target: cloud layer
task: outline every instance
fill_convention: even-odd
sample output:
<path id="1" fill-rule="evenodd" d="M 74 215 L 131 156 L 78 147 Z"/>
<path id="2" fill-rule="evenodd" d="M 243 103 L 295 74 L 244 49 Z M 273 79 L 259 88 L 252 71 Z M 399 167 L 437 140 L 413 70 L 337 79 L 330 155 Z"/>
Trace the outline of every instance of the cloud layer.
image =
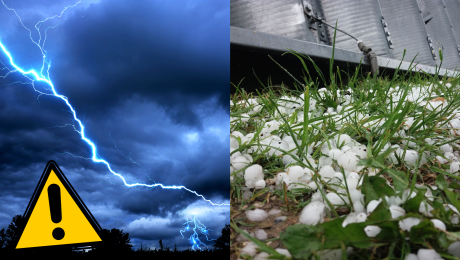
<path id="1" fill-rule="evenodd" d="M 45 49 L 50 66 L 49 75 L 58 93 L 67 96 L 85 127 L 85 133 L 97 146 L 98 156 L 109 162 L 113 170 L 123 175 L 128 183 L 162 183 L 168 185 L 183 185 L 218 203 L 228 202 L 229 105 L 227 100 L 229 77 L 229 1 L 106 1 L 85 1 L 65 11 L 62 16 L 40 24 L 41 42 L 35 29 L 29 33 L 21 24 L 16 14 L 0 4 L 0 40 L 11 53 L 20 68 L 39 70 L 42 64 L 40 49 L 29 38 L 42 45 L 46 29 Z M 154 189 L 140 187 L 128 188 L 102 164 L 98 164 L 86 159 L 92 156 L 90 148 L 74 129 L 72 117 L 63 101 L 53 96 L 39 95 L 33 88 L 50 94 L 48 85 L 35 81 L 33 86 L 30 80 L 18 73 L 11 73 L 0 82 L 0 228 L 7 226 L 14 215 L 23 213 L 47 162 L 55 160 L 103 228 L 119 228 L 129 232 L 136 248 L 142 243 L 157 246 L 160 238 L 166 246 L 187 247 L 187 240 L 181 238 L 179 230 L 187 217 L 191 217 L 190 208 L 196 208 L 201 221 L 212 229 L 211 238 L 217 238 L 225 224 L 229 222 L 229 207 L 215 207 L 187 191 Z M 29 0 L 5 3 L 9 8 L 14 8 L 26 27 L 33 28 L 37 22 L 59 13 L 73 1 L 50 1 L 49 5 Z M 10 69 L 6 56 L 0 53 L 0 61 Z M 8 70 L 1 70 L 0 75 L 5 76 Z M 47 76 L 46 66 L 43 75 Z"/>

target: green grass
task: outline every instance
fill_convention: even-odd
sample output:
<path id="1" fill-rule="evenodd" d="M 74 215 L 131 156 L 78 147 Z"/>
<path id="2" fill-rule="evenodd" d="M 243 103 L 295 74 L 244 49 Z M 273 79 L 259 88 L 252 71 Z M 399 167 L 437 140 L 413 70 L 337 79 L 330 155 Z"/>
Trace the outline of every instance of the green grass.
<path id="1" fill-rule="evenodd" d="M 454 151 L 458 151 L 459 132 L 448 123 L 460 113 L 460 75 L 449 78 L 421 73 L 417 74 L 397 72 L 392 78 L 380 78 L 360 75 L 358 71 L 350 75 L 338 69 L 334 74 L 332 57 L 330 63 L 330 78 L 326 79 L 311 59 L 301 54 L 291 51 L 288 55 L 296 55 L 303 65 L 306 75 L 302 80 L 293 79 L 296 90 L 283 89 L 280 96 L 272 89 L 270 81 L 266 87 L 261 81 L 261 92 L 247 93 L 236 84 L 236 92 L 231 98 L 231 137 L 237 144 L 229 155 L 249 154 L 252 158 L 242 168 L 231 173 L 231 204 L 239 203 L 237 212 L 232 208 L 231 216 L 254 208 L 254 199 L 268 192 L 283 201 L 289 201 L 284 209 L 298 215 L 311 200 L 311 194 L 318 192 L 330 209 L 326 213 L 329 221 L 315 225 L 292 225 L 280 234 L 279 238 L 295 259 L 309 259 L 323 250 L 336 249 L 343 253 L 342 257 L 350 259 L 402 259 L 409 253 L 416 253 L 419 248 L 433 248 L 445 259 L 454 259 L 446 250 L 451 243 L 460 240 L 460 226 L 451 222 L 452 210 L 445 210 L 444 205 L 449 203 L 460 211 L 458 172 L 450 173 L 450 163 L 440 164 L 435 156 L 445 157 L 439 146 L 446 144 L 452 145 Z M 368 216 L 365 222 L 350 224 L 343 228 L 344 217 L 339 217 L 338 208 L 329 201 L 325 194 L 335 192 L 345 201 L 351 201 L 350 189 L 347 183 L 327 178 L 320 174 L 319 159 L 327 160 L 328 155 L 321 152 L 335 147 L 334 140 L 340 135 L 348 135 L 357 143 L 366 148 L 367 158 L 360 157 L 358 173 L 360 185 L 358 189 L 364 196 L 365 203 L 382 198 L 383 202 Z M 252 194 L 249 199 L 243 199 L 245 190 L 244 171 L 254 163 L 262 166 L 265 180 L 272 179 L 280 172 L 286 172 L 288 167 L 296 165 L 315 173 L 309 183 L 315 183 L 318 189 L 314 190 L 302 183 L 295 188 L 281 185 L 275 188 L 251 189 Z M 401 198 L 406 188 L 418 194 L 413 198 L 407 197 L 400 206 L 405 210 L 405 216 L 392 219 L 385 196 L 397 196 Z M 326 91 L 318 91 L 319 81 L 310 77 L 304 59 L 312 62 L 326 87 Z M 409 216 L 421 219 L 421 223 L 408 231 L 402 231 L 398 225 L 399 221 Z M 275 136 L 280 138 L 293 137 L 293 143 L 289 149 L 282 149 L 266 141 Z M 368 238 L 363 228 L 369 225 L 377 225 L 383 230 L 376 238 Z M 432 218 L 418 212 L 422 200 L 433 207 Z M 284 257 L 266 247 L 264 242 L 257 241 L 260 250 L 280 259 Z M 231 218 L 232 231 L 239 232 L 239 226 L 252 224 Z M 447 232 L 434 227 L 430 219 L 438 219 L 445 223 Z M 334 159 L 331 165 L 346 178 L 347 171 Z M 431 108 L 433 98 L 444 98 L 447 105 Z M 416 152 L 416 161 L 405 161 L 406 154 Z M 424 195 L 427 189 L 432 190 L 434 201 L 428 200 Z M 242 244 L 232 244 L 232 252 L 238 254 Z M 349 213 L 354 211 L 353 203 L 344 205 Z M 292 159 L 286 166 L 282 158 L 288 154 Z M 341 84 L 342 79 L 348 78 L 347 87 Z M 348 255 L 344 252 L 351 247 L 354 251 Z M 280 127 L 269 128 L 276 121 Z M 247 260 L 252 257 L 239 255 Z M 399 149 L 389 148 L 397 144 Z M 235 131 L 246 137 L 240 138 Z M 392 182 L 390 187 L 385 181 Z M 336 148 L 344 146 L 339 143 Z"/>

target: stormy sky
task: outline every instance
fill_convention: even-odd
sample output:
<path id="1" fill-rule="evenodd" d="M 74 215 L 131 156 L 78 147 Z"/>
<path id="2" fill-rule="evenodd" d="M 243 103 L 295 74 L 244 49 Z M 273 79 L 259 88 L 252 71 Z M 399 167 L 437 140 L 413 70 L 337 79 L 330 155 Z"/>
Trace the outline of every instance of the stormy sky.
<path id="1" fill-rule="evenodd" d="M 40 73 L 44 54 L 46 58 L 43 75 L 50 78 L 58 94 L 66 96 L 84 125 L 85 136 L 96 144 L 98 157 L 106 160 L 114 171 L 122 175 L 128 183 L 182 185 L 201 194 L 215 203 L 229 203 L 228 153 L 229 149 L 229 23 L 230 13 L 229 0 L 192 0 L 188 1 L 144 0 L 85 0 L 61 13 L 68 6 L 73 5 L 78 1 L 60 0 L 39 1 L 29 0 L 4 0 L 0 5 L 0 41 L 12 55 L 14 63 L 26 71 L 32 69 Z M 33 81 L 14 70 L 5 54 L 0 52 L 0 91 L 0 228 L 6 228 L 14 216 L 24 212 L 47 162 L 54 159 L 103 229 L 117 228 L 129 233 L 134 248 L 142 246 L 159 247 L 158 240 L 162 239 L 165 246 L 187 248 L 189 232 L 182 238 L 179 231 L 194 212 L 198 219 L 210 229 L 210 238 L 217 238 L 229 220 L 229 206 L 214 206 L 186 190 L 165 190 L 160 188 L 128 187 L 103 164 L 93 162 L 91 147 L 81 139 L 80 130 L 64 101 L 51 95 L 50 86 L 44 82 Z M 212 246 L 214 242 L 204 242 Z M 44 53 L 39 46 L 44 46 Z"/>

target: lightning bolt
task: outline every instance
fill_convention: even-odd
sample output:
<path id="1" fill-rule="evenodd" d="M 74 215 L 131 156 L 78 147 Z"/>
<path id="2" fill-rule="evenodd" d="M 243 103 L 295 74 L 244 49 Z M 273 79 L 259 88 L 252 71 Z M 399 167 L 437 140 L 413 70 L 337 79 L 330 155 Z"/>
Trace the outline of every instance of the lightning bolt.
<path id="1" fill-rule="evenodd" d="M 78 129 L 74 126 L 74 130 L 80 135 L 82 140 L 88 144 L 91 148 L 92 153 L 92 157 L 90 158 L 93 162 L 105 164 L 110 172 L 122 179 L 125 186 L 132 187 L 141 186 L 150 188 L 159 187 L 163 189 L 175 189 L 180 190 L 182 189 L 192 193 L 215 206 L 231 205 L 224 203 L 214 203 L 195 191 L 189 189 L 182 185 L 178 186 L 174 185 L 164 185 L 160 183 L 151 184 L 135 183 L 127 183 L 124 177 L 120 174 L 112 170 L 110 164 L 99 156 L 97 154 L 97 147 L 92 141 L 85 136 L 85 129 L 80 119 L 76 117 L 76 112 L 66 96 L 58 94 L 49 76 L 49 69 L 51 65 L 46 59 L 47 52 L 44 50 L 44 46 L 46 39 L 46 31 L 50 28 L 56 27 L 49 27 L 45 30 L 45 34 L 42 43 L 42 39 L 39 27 L 42 23 L 60 16 L 68 9 L 76 6 L 82 1 L 78 1 L 76 4 L 65 7 L 61 14 L 46 18 L 46 19 L 38 22 L 35 27 L 39 34 L 39 38 L 38 42 L 35 42 L 32 37 L 32 31 L 24 25 L 19 15 L 17 14 L 15 9 L 10 8 L 1 0 L 3 4 L 9 11 L 13 11 L 24 28 L 29 31 L 29 36 L 33 43 L 38 46 L 42 54 L 43 60 L 43 64 L 39 74 L 33 69 L 25 71 L 15 64 L 11 54 L 0 41 L 0 47 L 3 52 L 8 58 L 10 63 L 14 70 L 11 70 L 1 62 L 8 71 L 2 78 L 6 78 L 10 73 L 19 72 L 25 77 L 31 81 L 30 83 L 16 82 L 15 83 L 29 84 L 33 86 L 34 91 L 39 93 L 37 99 L 42 95 L 49 95 L 62 99 L 70 110 L 69 112 L 73 115 L 73 120 L 77 122 L 79 127 Z M 41 81 L 45 83 L 50 87 L 49 90 L 53 93 L 47 93 L 37 90 L 34 85 L 34 81 Z M 47 64 L 47 76 L 42 75 L 46 64 Z"/>
<path id="2" fill-rule="evenodd" d="M 208 237 L 210 229 L 207 229 L 206 226 L 201 223 L 196 217 L 196 215 L 193 215 L 193 217 L 191 220 L 187 220 L 183 225 L 185 225 L 184 230 L 180 230 L 180 231 L 182 238 L 184 238 L 183 233 L 184 231 L 184 233 L 190 230 L 190 226 L 189 223 L 193 222 L 194 224 L 193 233 L 190 237 L 189 240 L 193 250 L 195 251 L 196 249 L 197 248 L 201 250 L 200 245 L 202 245 L 207 246 L 199 239 L 198 235 L 197 230 L 202 234 L 206 236 L 207 241 L 211 241 L 216 239 L 209 239 Z"/>

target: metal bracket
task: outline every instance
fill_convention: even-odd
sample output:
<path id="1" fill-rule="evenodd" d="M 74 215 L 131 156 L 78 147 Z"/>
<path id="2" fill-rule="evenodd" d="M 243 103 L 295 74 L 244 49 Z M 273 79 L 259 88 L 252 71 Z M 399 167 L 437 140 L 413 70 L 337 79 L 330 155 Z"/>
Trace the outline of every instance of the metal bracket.
<path id="1" fill-rule="evenodd" d="M 381 18 L 382 24 L 387 41 L 388 45 L 390 49 L 394 49 L 393 42 L 390 36 L 391 35 L 389 31 L 388 26 L 383 17 L 382 15 L 382 20 Z"/>
<path id="2" fill-rule="evenodd" d="M 321 20 L 323 20 L 320 16 L 317 11 L 314 10 L 312 6 L 309 2 L 304 0 L 303 2 L 304 8 L 304 12 L 306 15 L 308 19 L 307 19 L 309 24 L 308 25 L 310 29 L 314 30 L 318 37 L 320 41 L 327 42 L 328 42 L 327 33 L 326 29 L 324 25 L 322 25 Z"/>
<path id="3" fill-rule="evenodd" d="M 432 43 L 432 38 L 431 40 L 429 33 L 427 36 L 427 39 L 430 49 L 431 52 L 434 60 L 437 60 L 437 58 L 436 54 L 434 50 L 434 47 Z"/>

